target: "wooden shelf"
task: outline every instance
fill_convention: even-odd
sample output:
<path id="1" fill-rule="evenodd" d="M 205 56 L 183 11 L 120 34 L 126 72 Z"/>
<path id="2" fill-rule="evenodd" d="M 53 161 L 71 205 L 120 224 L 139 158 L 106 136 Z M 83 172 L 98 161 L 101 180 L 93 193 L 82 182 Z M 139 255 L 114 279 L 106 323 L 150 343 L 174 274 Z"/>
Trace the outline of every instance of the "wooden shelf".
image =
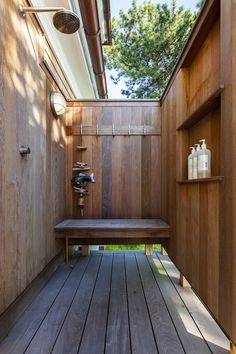
<path id="1" fill-rule="evenodd" d="M 218 181 L 220 182 L 223 181 L 224 177 L 222 176 L 213 176 L 209 178 L 192 179 L 191 180 L 185 179 L 181 180 L 177 180 L 177 183 L 181 184 L 185 184 L 202 183 L 208 183 Z"/>
<path id="2" fill-rule="evenodd" d="M 186 118 L 182 124 L 177 128 L 178 131 L 184 129 L 188 129 L 204 118 L 207 114 L 214 110 L 215 108 L 220 107 L 220 100 L 221 92 L 223 91 L 224 87 L 222 84 L 215 92 L 206 99 L 200 107 L 193 112 L 190 116 Z"/>

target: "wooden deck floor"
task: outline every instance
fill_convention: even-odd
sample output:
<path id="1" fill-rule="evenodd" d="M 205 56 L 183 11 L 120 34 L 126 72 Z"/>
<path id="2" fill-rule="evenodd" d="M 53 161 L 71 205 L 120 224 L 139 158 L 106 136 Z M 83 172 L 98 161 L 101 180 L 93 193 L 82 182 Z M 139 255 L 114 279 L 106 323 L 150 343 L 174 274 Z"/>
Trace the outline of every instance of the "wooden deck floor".
<path id="1" fill-rule="evenodd" d="M 158 253 L 152 257 L 147 257 L 141 252 L 99 252 L 78 260 L 73 259 L 70 264 L 61 266 L 52 277 L 45 287 L 16 323 L 6 339 L 0 345 L 0 354 L 19 354 L 23 353 L 32 354 L 42 353 L 67 354 L 71 353 L 88 354 L 127 354 L 131 353 L 140 354 L 153 354 L 157 353 L 176 354 L 200 354 L 211 353 L 224 354 L 229 353 L 229 342 L 196 296 L 190 288 L 181 288 L 178 284 L 178 271 L 166 256 L 162 256 Z"/>

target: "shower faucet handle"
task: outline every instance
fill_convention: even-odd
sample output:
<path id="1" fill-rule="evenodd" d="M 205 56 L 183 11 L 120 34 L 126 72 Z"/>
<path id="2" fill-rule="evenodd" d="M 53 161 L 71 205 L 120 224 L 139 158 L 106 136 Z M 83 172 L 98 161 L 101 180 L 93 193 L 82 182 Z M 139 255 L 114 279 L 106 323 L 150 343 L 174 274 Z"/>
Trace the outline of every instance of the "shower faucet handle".
<path id="1" fill-rule="evenodd" d="M 31 149 L 29 147 L 21 145 L 19 148 L 19 152 L 21 155 L 22 156 L 29 155 L 31 153 Z"/>

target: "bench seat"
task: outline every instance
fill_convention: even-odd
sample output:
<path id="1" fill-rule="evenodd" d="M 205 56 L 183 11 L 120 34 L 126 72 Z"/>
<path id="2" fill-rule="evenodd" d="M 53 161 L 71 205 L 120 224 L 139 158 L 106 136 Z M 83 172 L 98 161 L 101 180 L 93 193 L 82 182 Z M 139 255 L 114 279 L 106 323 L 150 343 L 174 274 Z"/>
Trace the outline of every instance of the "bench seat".
<path id="1" fill-rule="evenodd" d="M 55 226 L 56 239 L 57 238 L 66 240 L 66 257 L 68 260 L 68 245 L 94 245 L 125 244 L 155 244 L 159 243 L 165 246 L 170 235 L 170 226 L 161 219 L 69 219 L 63 221 Z"/>

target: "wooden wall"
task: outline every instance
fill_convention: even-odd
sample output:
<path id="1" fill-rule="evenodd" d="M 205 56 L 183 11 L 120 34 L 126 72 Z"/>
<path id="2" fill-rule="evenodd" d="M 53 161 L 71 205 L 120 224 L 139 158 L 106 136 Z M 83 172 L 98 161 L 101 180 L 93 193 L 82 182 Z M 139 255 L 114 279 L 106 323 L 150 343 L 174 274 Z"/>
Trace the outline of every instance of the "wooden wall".
<path id="1" fill-rule="evenodd" d="M 160 216 L 171 225 L 172 233 L 169 254 L 230 337 L 236 342 L 236 218 L 235 214 L 236 192 L 235 184 L 236 180 L 236 126 L 235 122 L 236 106 L 236 61 L 236 0 L 221 1 L 221 16 L 215 22 L 193 60 L 181 68 L 169 88 L 160 108 L 158 102 L 70 102 L 66 119 L 67 126 L 80 128 L 80 124 L 90 126 L 95 129 L 97 125 L 109 126 L 150 125 L 158 133 L 146 136 L 113 136 L 66 135 L 64 119 L 56 120 L 52 117 L 49 105 L 49 93 L 56 86 L 39 67 L 42 46 L 41 36 L 29 20 L 25 21 L 18 15 L 18 0 L 0 3 L 0 151 L 0 314 L 6 309 L 57 253 L 61 247 L 54 239 L 53 226 L 66 217 L 78 217 L 77 196 L 73 193 L 70 183 L 73 163 L 81 160 L 87 162 L 95 173 L 96 184 L 90 186 L 90 196 L 86 199 L 85 218 L 155 218 Z M 216 180 L 205 183 L 190 184 L 183 182 L 187 174 L 186 161 L 190 144 L 205 136 L 213 155 L 213 175 L 224 175 L 224 180 Z M 225 84 L 220 99 L 221 105 L 216 106 L 197 124 L 188 129 L 176 130 L 186 118 L 197 109 L 219 88 L 220 84 Z M 21 159 L 18 149 L 21 144 L 29 145 L 32 151 L 28 159 Z M 84 144 L 89 148 L 83 154 L 76 151 L 76 145 Z M 218 3 L 218 0 L 209 0 L 206 4 Z"/>
<path id="2" fill-rule="evenodd" d="M 236 231 L 235 203 L 236 199 L 235 178 L 236 165 L 235 154 L 236 149 L 235 144 L 236 126 L 235 122 L 236 88 L 235 80 L 236 74 L 236 67 L 234 58 L 236 53 L 236 33 L 235 29 L 236 17 L 236 0 L 221 1 L 221 10 L 220 17 L 216 17 L 210 32 L 205 34 L 205 39 L 197 54 L 188 66 L 184 65 L 179 69 L 172 83 L 168 88 L 164 97 L 161 108 L 162 120 L 162 198 L 161 214 L 163 219 L 170 223 L 173 231 L 169 249 L 170 256 L 210 310 L 231 339 L 236 343 Z M 183 181 L 187 176 L 187 158 L 190 146 L 202 138 L 206 138 L 208 147 L 212 150 L 212 176 L 222 175 L 224 179 L 213 180 L 200 183 L 187 183 Z M 177 129 L 195 111 L 203 112 L 196 124 L 190 124 L 188 129 Z M 215 94 L 218 90 L 219 99 L 207 113 L 202 110 L 204 103 L 209 102 L 208 98 Z M 219 88 L 223 83 L 224 88 L 219 95 Z M 200 40 L 196 35 L 195 43 Z M 208 1 L 216 4 L 220 1 Z"/>
<path id="3" fill-rule="evenodd" d="M 53 228 L 55 224 L 63 219 L 65 214 L 65 141 L 66 137 L 63 119 L 55 120 L 50 110 L 49 101 L 50 92 L 55 86 L 47 77 L 39 66 L 42 38 L 28 16 L 26 21 L 19 16 L 18 9 L 19 1 L 0 1 L 0 4 L 0 102 L 0 245 L 0 314 L 4 311 L 58 252 L 62 245 L 55 243 Z M 27 144 L 31 149 L 31 153 L 28 158 L 20 158 L 19 149 L 20 144 Z"/>
<path id="4" fill-rule="evenodd" d="M 161 125 L 160 109 L 157 101 L 143 102 L 106 101 L 102 102 L 97 101 L 93 102 L 72 102 L 67 114 L 67 124 L 74 131 L 80 132 L 80 123 L 84 128 L 84 135 L 69 136 L 67 168 L 68 172 L 68 205 L 69 217 L 80 218 L 80 211 L 77 205 L 78 195 L 72 191 L 70 184 L 73 164 L 77 161 L 83 161 L 89 164 L 91 171 L 95 172 L 95 184 L 89 184 L 90 195 L 85 198 L 84 218 L 156 218 L 160 216 L 161 198 Z M 107 127 L 107 131 L 111 131 L 113 123 L 115 132 L 122 130 L 124 135 L 92 136 L 86 135 L 86 126 L 95 132 L 98 124 L 99 134 Z M 157 135 L 137 136 L 128 136 L 127 132 L 129 124 L 133 133 L 145 123 L 148 132 L 150 128 Z M 87 146 L 87 150 L 81 153 L 76 150 L 76 146 L 81 144 Z"/>
<path id="5" fill-rule="evenodd" d="M 225 86 L 225 89 L 222 94 L 221 107 L 221 172 L 224 176 L 224 184 L 220 201 L 220 248 L 219 297 L 219 315 L 221 323 L 226 330 L 231 336 L 236 345 L 236 204 L 236 191 L 235 187 L 236 179 L 236 120 L 236 63 L 235 59 L 236 53 L 236 0 L 229 0 L 226 2 L 221 0 L 221 63 L 221 79 Z"/>

